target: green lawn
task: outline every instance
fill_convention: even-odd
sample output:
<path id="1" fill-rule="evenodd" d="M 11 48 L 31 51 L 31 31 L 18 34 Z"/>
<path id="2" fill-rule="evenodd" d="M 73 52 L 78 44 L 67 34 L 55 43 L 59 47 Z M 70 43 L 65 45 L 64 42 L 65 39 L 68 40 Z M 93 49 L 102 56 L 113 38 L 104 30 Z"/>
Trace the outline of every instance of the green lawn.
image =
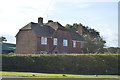
<path id="1" fill-rule="evenodd" d="M 1 73 L 3 74 L 0 74 L 0 75 L 5 76 L 16 76 L 29 77 L 61 77 L 74 78 L 90 78 L 101 77 L 105 77 L 103 78 L 108 77 L 118 77 L 118 75 L 96 75 L 98 76 L 94 75 L 81 75 L 67 74 L 57 74 L 43 73 L 39 73 L 25 72 L 10 72 L 2 71 L 4 72 L 0 72 Z M 120 78 L 120 75 L 119 76 Z"/>

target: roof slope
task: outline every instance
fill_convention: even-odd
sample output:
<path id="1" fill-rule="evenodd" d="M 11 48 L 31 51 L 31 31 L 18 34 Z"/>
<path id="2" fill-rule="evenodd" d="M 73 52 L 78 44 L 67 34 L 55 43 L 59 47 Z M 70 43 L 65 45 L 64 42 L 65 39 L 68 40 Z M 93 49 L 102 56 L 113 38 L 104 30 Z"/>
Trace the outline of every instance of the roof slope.
<path id="1" fill-rule="evenodd" d="M 45 24 L 48 25 L 54 29 L 57 30 L 57 29 L 66 30 L 66 28 L 62 26 L 59 22 L 50 22 Z"/>
<path id="2" fill-rule="evenodd" d="M 84 38 L 79 34 L 75 31 L 71 29 L 69 29 L 70 37 L 71 35 L 72 40 L 84 41 Z"/>
<path id="3" fill-rule="evenodd" d="M 30 23 L 25 26 L 19 30 L 28 30 L 32 29 L 35 33 L 37 36 L 43 36 L 48 37 L 52 37 L 52 36 L 56 30 L 60 29 L 61 30 L 65 30 L 69 31 L 69 35 L 70 35 L 72 40 L 84 41 L 84 38 L 75 31 L 74 31 L 71 29 L 67 29 L 60 24 L 61 23 L 55 22 L 50 22 L 42 25 L 37 23 L 30 22 Z"/>

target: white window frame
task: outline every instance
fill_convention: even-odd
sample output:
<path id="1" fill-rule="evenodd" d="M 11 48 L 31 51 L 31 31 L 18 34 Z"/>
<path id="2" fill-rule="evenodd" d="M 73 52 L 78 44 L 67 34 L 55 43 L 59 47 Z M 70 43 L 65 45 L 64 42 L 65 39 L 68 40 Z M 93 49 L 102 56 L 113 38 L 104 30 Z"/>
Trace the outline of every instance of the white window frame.
<path id="1" fill-rule="evenodd" d="M 63 40 L 63 46 L 68 46 L 68 40 L 64 39 Z"/>
<path id="2" fill-rule="evenodd" d="M 41 44 L 43 45 L 47 45 L 47 37 L 41 37 Z"/>
<path id="3" fill-rule="evenodd" d="M 53 38 L 53 45 L 57 45 L 58 43 L 58 39 L 57 38 Z"/>
<path id="4" fill-rule="evenodd" d="M 73 40 L 73 47 L 76 48 L 76 45 L 77 41 L 75 40 Z"/>

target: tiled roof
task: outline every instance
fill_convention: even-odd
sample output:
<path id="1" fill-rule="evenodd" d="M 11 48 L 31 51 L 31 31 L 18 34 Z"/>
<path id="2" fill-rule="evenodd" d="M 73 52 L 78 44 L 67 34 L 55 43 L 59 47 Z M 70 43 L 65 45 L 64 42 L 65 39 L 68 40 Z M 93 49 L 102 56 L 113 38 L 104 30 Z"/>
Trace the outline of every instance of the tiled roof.
<path id="1" fill-rule="evenodd" d="M 34 24 L 33 23 L 32 28 L 37 35 L 40 36 L 51 37 L 55 31 L 54 29 L 49 26 L 46 25 Z"/>
<path id="2" fill-rule="evenodd" d="M 84 38 L 75 31 L 71 29 L 69 29 L 69 32 L 72 40 L 84 41 Z"/>
<path id="3" fill-rule="evenodd" d="M 65 30 L 69 31 L 69 33 L 71 37 L 72 40 L 84 41 L 83 37 L 77 33 L 78 32 L 71 30 L 73 29 L 67 29 L 60 24 L 61 23 L 55 22 L 50 22 L 42 25 L 37 23 L 30 22 L 29 24 L 28 24 L 24 27 L 19 30 L 27 30 L 32 29 L 36 34 L 38 36 L 53 37 L 52 36 L 56 30 L 60 29 L 61 30 Z"/>

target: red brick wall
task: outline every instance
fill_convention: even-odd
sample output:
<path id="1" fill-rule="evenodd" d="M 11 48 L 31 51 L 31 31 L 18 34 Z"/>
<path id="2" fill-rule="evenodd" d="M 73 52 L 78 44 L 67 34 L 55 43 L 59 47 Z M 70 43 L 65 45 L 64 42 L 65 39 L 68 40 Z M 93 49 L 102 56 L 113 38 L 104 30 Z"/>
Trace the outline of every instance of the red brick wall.
<path id="1" fill-rule="evenodd" d="M 47 45 L 45 45 L 41 44 L 41 37 L 38 37 L 37 44 L 38 48 L 37 46 L 37 52 L 40 53 L 41 51 L 45 51 L 49 52 L 50 51 L 52 47 L 51 48 L 52 44 L 52 39 L 51 38 L 47 38 Z"/>
<path id="2" fill-rule="evenodd" d="M 78 53 L 82 52 L 79 50 L 81 50 L 80 46 L 80 42 L 77 42 L 76 44 L 76 48 L 73 47 L 73 42 L 71 38 L 70 37 L 72 36 L 70 36 L 68 31 L 58 30 L 54 33 L 53 37 L 49 38 L 47 38 L 47 45 L 41 45 L 41 37 L 36 37 L 36 36 L 32 30 L 26 30 L 24 31 L 19 31 L 18 35 L 16 37 L 16 53 L 21 54 L 25 54 L 40 53 L 41 51 L 45 51 L 50 52 L 54 49 L 53 40 L 53 38 L 57 38 L 58 39 L 58 43 L 57 48 L 60 53 L 67 53 L 65 52 L 70 53 Z M 68 46 L 63 46 L 63 39 L 69 40 L 68 41 Z"/>
<path id="3" fill-rule="evenodd" d="M 19 31 L 19 32 L 16 37 L 16 53 L 19 54 L 29 54 L 36 53 L 37 49 L 36 43 L 37 45 L 36 38 L 36 37 L 33 31 L 31 30 L 25 30 L 23 31 Z"/>
<path id="4" fill-rule="evenodd" d="M 38 41 L 38 52 L 43 51 L 51 52 L 52 51 L 54 47 L 53 42 L 53 38 L 57 38 L 58 39 L 58 43 L 57 48 L 60 53 L 67 53 L 65 52 L 69 53 L 73 52 L 71 53 L 80 53 L 80 42 L 77 42 L 76 44 L 76 48 L 73 48 L 73 44 L 72 39 L 71 39 L 68 31 L 58 30 L 54 33 L 54 34 L 52 38 L 48 38 L 47 41 L 47 45 L 41 45 L 41 37 L 39 37 L 37 43 Z M 68 46 L 63 46 L 63 39 L 64 39 L 68 40 Z"/>
<path id="5" fill-rule="evenodd" d="M 52 40 L 55 36 L 55 38 L 58 38 L 58 42 L 57 49 L 58 49 L 60 53 L 64 53 L 69 52 L 69 45 L 68 43 L 68 46 L 63 46 L 63 39 L 67 39 L 68 41 L 69 42 L 70 34 L 69 36 L 68 31 L 58 30 L 54 33 Z"/>
<path id="6" fill-rule="evenodd" d="M 78 40 L 76 43 L 76 47 L 74 49 L 73 45 L 73 41 L 70 41 L 71 45 L 70 48 L 70 52 L 75 53 L 80 53 L 81 52 L 80 43 Z"/>

